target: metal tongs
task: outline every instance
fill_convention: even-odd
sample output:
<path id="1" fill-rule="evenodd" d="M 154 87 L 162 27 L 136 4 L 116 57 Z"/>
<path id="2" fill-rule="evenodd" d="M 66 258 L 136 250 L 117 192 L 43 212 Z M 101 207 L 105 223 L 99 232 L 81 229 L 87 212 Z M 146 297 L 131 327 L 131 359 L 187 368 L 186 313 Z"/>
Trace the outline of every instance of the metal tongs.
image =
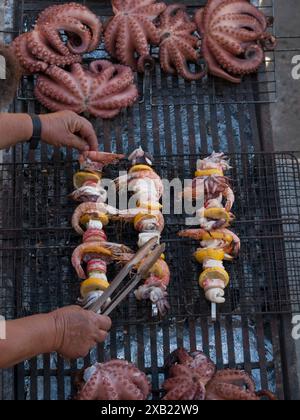
<path id="1" fill-rule="evenodd" d="M 129 262 L 125 265 L 112 282 L 109 288 L 104 292 L 102 296 L 85 309 L 108 316 L 138 285 L 147 275 L 152 267 L 153 267 L 160 257 L 165 252 L 166 244 L 158 245 L 157 242 L 157 238 L 153 238 L 144 245 Z M 133 277 L 131 281 L 127 284 L 112 298 L 112 296 L 129 274 L 138 266 L 141 261 L 144 263 L 138 267 L 137 272 Z M 112 301 L 109 301 L 110 297 Z"/>

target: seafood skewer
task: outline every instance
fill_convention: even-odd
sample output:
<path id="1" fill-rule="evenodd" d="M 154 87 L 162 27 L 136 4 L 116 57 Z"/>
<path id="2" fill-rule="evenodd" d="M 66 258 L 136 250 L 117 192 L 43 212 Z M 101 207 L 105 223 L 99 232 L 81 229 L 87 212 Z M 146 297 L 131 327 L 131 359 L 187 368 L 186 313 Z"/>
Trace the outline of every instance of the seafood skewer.
<path id="1" fill-rule="evenodd" d="M 133 165 L 127 174 L 116 179 L 115 181 L 118 191 L 125 189 L 133 193 L 134 207 L 124 211 L 119 211 L 118 219 L 133 223 L 135 229 L 139 234 L 138 246 L 140 248 L 152 238 L 156 238 L 159 245 L 165 224 L 160 202 L 164 190 L 162 181 L 158 174 L 153 170 L 153 160 L 151 156 L 139 148 L 129 156 L 129 160 Z M 157 309 L 160 315 L 164 316 L 169 308 L 167 288 L 170 282 L 170 270 L 163 254 L 149 272 L 145 280 L 144 284 L 139 287 L 135 293 L 137 299 L 141 301 L 150 299 Z"/>
<path id="2" fill-rule="evenodd" d="M 234 215 L 231 212 L 235 199 L 233 191 L 229 183 L 229 179 L 224 176 L 224 171 L 230 168 L 228 160 L 223 153 L 213 153 L 211 156 L 203 160 L 199 160 L 197 164 L 197 170 L 191 187 L 186 188 L 183 193 L 185 199 L 196 200 L 203 200 L 203 207 L 196 212 L 197 217 L 199 220 L 200 229 L 190 229 L 179 232 L 179 236 L 183 238 L 190 238 L 194 240 L 200 241 L 200 247 L 194 255 L 195 259 L 203 266 L 203 271 L 200 276 L 199 281 L 199 285 L 204 290 L 206 299 L 212 303 L 212 319 L 216 320 L 216 305 L 225 303 L 225 290 L 230 281 L 230 277 L 224 266 L 224 261 L 231 261 L 238 256 L 240 249 L 240 240 L 236 234 L 228 229 L 231 223 L 234 219 Z"/>
<path id="3" fill-rule="evenodd" d="M 74 175 L 74 185 L 76 189 L 72 196 L 74 200 L 83 202 L 75 211 L 72 220 L 72 224 L 77 233 L 83 236 L 83 243 L 75 249 L 72 258 L 72 263 L 80 279 L 84 280 L 81 285 L 81 298 L 78 302 L 85 308 L 89 308 L 104 292 L 109 286 L 107 275 L 107 271 L 108 265 L 114 262 L 127 262 L 132 258 L 133 254 L 129 248 L 122 245 L 109 242 L 103 227 L 108 226 L 109 220 L 119 212 L 116 209 L 106 204 L 107 196 L 106 192 L 101 185 L 101 181 L 104 167 L 110 164 L 117 162 L 125 156 L 96 152 L 89 152 L 80 157 L 81 170 Z M 82 264 L 86 264 L 86 269 L 85 271 Z"/>

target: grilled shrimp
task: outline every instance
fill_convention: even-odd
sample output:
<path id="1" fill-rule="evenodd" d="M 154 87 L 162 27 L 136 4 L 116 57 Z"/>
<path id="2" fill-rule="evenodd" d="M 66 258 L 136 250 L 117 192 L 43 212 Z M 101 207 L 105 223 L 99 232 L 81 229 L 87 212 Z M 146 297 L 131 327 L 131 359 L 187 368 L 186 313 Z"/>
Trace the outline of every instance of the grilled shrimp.
<path id="1" fill-rule="evenodd" d="M 112 243 L 108 242 L 95 242 L 90 242 L 84 243 L 77 247 L 73 253 L 72 259 L 72 263 L 80 279 L 86 279 L 87 277 L 82 267 L 82 262 L 88 262 L 92 257 L 96 257 L 101 256 L 101 258 L 107 262 L 117 261 L 126 263 L 132 258 L 134 254 L 131 249 L 121 244 Z"/>
<path id="2" fill-rule="evenodd" d="M 117 209 L 104 203 L 96 203 L 86 202 L 78 206 L 73 215 L 72 220 L 72 225 L 75 230 L 79 235 L 83 235 L 84 233 L 83 229 L 80 226 L 80 221 L 81 217 L 85 215 L 89 215 L 97 217 L 102 214 L 105 214 L 110 216 L 115 215 L 119 212 L 118 211 Z"/>
<path id="3" fill-rule="evenodd" d="M 117 163 L 120 160 L 126 157 L 123 155 L 110 153 L 91 151 L 89 151 L 82 154 L 79 158 L 79 162 L 81 166 L 81 169 L 85 170 L 96 171 L 102 172 L 103 168 L 108 165 Z"/>
<path id="4" fill-rule="evenodd" d="M 204 229 L 188 229 L 190 230 L 185 230 L 178 233 L 178 236 L 184 238 L 189 238 L 194 240 L 201 241 L 201 247 L 204 248 L 210 248 L 210 247 L 223 249 L 229 256 L 235 257 L 239 254 L 241 246 L 241 242 L 239 237 L 235 233 L 228 229 L 220 229 L 210 232 Z"/>

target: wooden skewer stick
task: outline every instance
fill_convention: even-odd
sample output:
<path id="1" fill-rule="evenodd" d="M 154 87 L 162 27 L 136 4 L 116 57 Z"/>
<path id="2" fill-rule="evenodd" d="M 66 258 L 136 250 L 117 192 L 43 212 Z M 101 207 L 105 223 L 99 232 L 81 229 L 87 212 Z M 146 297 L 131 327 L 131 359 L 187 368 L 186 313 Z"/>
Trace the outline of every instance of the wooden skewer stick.
<path id="1" fill-rule="evenodd" d="M 217 305 L 216 303 L 212 303 L 211 306 L 211 317 L 213 322 L 216 322 L 217 320 Z"/>

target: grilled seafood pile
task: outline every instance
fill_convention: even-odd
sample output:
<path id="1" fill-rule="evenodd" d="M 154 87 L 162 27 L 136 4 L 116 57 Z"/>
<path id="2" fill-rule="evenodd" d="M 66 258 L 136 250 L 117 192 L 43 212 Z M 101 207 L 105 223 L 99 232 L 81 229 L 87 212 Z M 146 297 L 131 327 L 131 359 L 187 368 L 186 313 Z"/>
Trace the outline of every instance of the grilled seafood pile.
<path id="1" fill-rule="evenodd" d="M 38 79 L 39 83 L 36 90 L 37 99 L 52 111 L 63 105 L 80 113 L 86 111 L 87 106 L 85 102 L 92 103 L 87 109 L 95 111 L 91 115 L 103 118 L 114 118 L 117 109 L 131 106 L 137 97 L 133 80 L 133 71 L 143 72 L 155 68 L 155 60 L 152 54 L 151 46 L 159 47 L 160 63 L 161 67 L 166 73 L 179 75 L 189 81 L 202 79 L 208 73 L 234 83 L 240 83 L 244 75 L 257 72 L 260 66 L 265 61 L 265 50 L 274 50 L 277 40 L 269 31 L 272 20 L 247 0 L 209 0 L 206 6 L 198 9 L 193 17 L 189 15 L 184 4 L 167 5 L 157 0 L 112 0 L 113 17 L 103 24 L 99 18 L 87 7 L 73 2 L 47 7 L 38 17 L 33 29 L 18 36 L 10 46 L 25 75 L 41 74 Z M 108 72 L 95 72 L 97 65 L 92 65 L 92 72 L 81 65 L 84 54 L 92 52 L 100 47 L 103 36 L 106 49 L 110 56 L 118 60 L 119 65 L 110 63 L 111 70 L 118 75 L 119 83 L 114 83 L 116 78 L 106 78 Z M 201 56 L 206 63 L 204 71 L 200 65 Z M 109 102 L 109 114 L 102 111 Z M 88 87 L 92 82 L 93 86 L 87 95 Z M 75 92 L 79 85 L 80 94 Z M 100 106 L 101 113 L 95 112 Z M 200 71 L 194 71 L 195 65 Z M 100 86 L 97 91 L 96 84 Z"/>
<path id="2" fill-rule="evenodd" d="M 224 176 L 224 172 L 230 168 L 228 160 L 223 153 L 213 153 L 211 156 L 203 160 L 199 160 L 197 166 L 196 177 L 193 181 L 192 186 L 184 190 L 184 198 L 192 200 L 198 200 L 203 203 L 203 207 L 198 210 L 197 215 L 200 227 L 199 229 L 190 229 L 180 232 L 179 236 L 183 238 L 190 238 L 194 240 L 200 241 L 200 247 L 194 255 L 198 263 L 202 264 L 204 269 L 199 279 L 200 287 L 204 289 L 206 299 L 213 304 L 220 304 L 225 303 L 225 288 L 228 286 L 230 279 L 229 275 L 224 266 L 224 261 L 231 261 L 238 256 L 240 249 L 240 240 L 237 235 L 228 228 L 234 217 L 231 212 L 235 199 L 234 194 L 230 186 L 229 179 Z"/>
<path id="3" fill-rule="evenodd" d="M 33 30 L 22 34 L 15 39 L 11 46 L 11 51 L 16 58 L 22 70 L 23 75 L 37 75 L 34 93 L 37 100 L 45 107 L 51 111 L 70 110 L 79 114 L 83 114 L 105 119 L 111 119 L 120 113 L 122 109 L 132 106 L 138 97 L 138 92 L 134 82 L 134 72 L 127 66 L 113 63 L 107 60 L 95 60 L 88 66 L 82 64 L 84 54 L 93 52 L 100 46 L 103 33 L 103 27 L 101 21 L 88 7 L 73 2 L 48 7 L 39 15 Z"/>
<path id="4" fill-rule="evenodd" d="M 81 297 L 80 302 L 83 307 L 87 309 L 92 305 L 95 300 L 100 297 L 109 286 L 107 275 L 107 269 L 108 265 L 114 262 L 127 262 L 132 256 L 131 250 L 125 246 L 118 244 L 109 242 L 104 229 L 108 224 L 111 218 L 117 214 L 117 210 L 106 204 L 107 198 L 106 190 L 102 187 L 101 182 L 103 170 L 105 166 L 117 162 L 125 156 L 119 155 L 96 152 L 86 152 L 80 159 L 81 170 L 74 175 L 74 185 L 76 189 L 71 196 L 76 201 L 82 202 L 75 211 L 72 220 L 72 225 L 76 232 L 83 237 L 83 243 L 75 249 L 72 258 L 72 263 L 80 279 L 84 280 L 81 285 Z M 83 264 L 87 267 L 84 269 Z"/>
<path id="5" fill-rule="evenodd" d="M 276 401 L 276 397 L 270 391 L 264 391 L 256 392 L 254 380 L 246 372 L 239 370 L 225 370 L 217 371 L 216 367 L 212 361 L 203 353 L 199 351 L 190 353 L 184 349 L 178 349 L 171 354 L 167 366 L 169 378 L 164 382 L 163 387 L 166 393 L 163 399 L 168 400 L 230 400 L 257 401 L 263 398 Z"/>
<path id="6" fill-rule="evenodd" d="M 114 180 L 119 191 L 126 189 L 133 194 L 131 199 L 134 207 L 124 211 L 119 211 L 118 219 L 133 223 L 135 229 L 139 234 L 138 246 L 140 248 L 153 238 L 157 238 L 157 242 L 160 243 L 161 234 L 164 229 L 165 224 L 160 202 L 163 192 L 163 184 L 161 179 L 157 173 L 153 170 L 153 160 L 151 156 L 139 148 L 129 156 L 129 160 L 133 165 L 127 174 Z M 163 254 L 158 261 L 153 267 L 148 274 L 143 285 L 139 287 L 135 293 L 137 300 L 145 300 L 150 299 L 157 308 L 160 315 L 164 316 L 169 308 L 167 289 L 170 282 L 170 270 Z"/>

